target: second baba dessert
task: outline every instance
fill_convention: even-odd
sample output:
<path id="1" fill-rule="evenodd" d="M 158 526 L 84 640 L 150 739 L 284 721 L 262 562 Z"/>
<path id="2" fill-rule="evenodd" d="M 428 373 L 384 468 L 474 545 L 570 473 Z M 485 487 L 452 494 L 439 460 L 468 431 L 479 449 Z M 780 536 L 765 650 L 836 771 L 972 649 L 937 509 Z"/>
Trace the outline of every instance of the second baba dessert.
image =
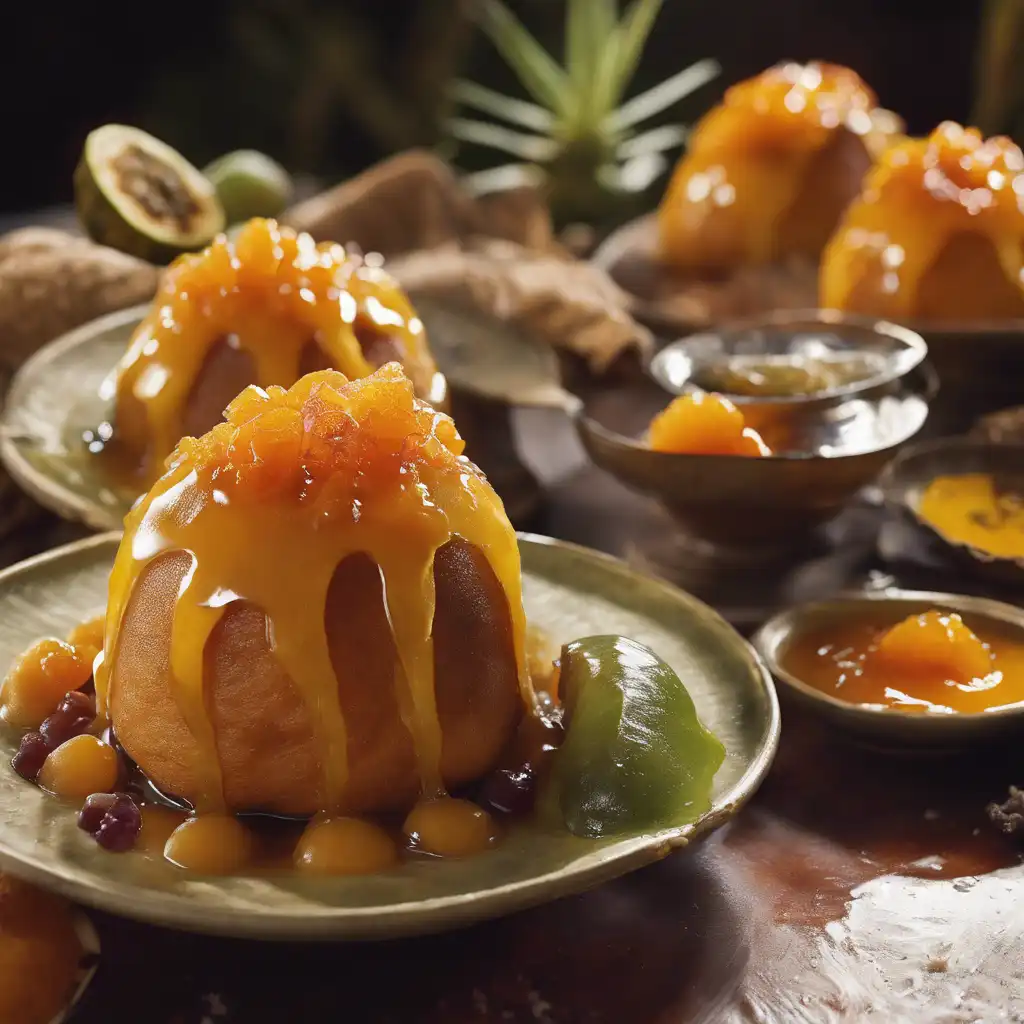
<path id="1" fill-rule="evenodd" d="M 922 321 L 1002 320 L 1024 316 L 1024 207 L 1024 153 L 1006 137 L 984 140 L 978 131 L 946 121 L 926 139 L 907 139 L 884 154 L 866 178 L 862 194 L 849 208 L 823 256 L 820 277 L 821 306 L 881 317 Z"/>
<path id="2" fill-rule="evenodd" d="M 310 236 L 279 227 L 274 221 L 257 219 L 246 223 L 233 241 L 221 235 L 204 252 L 181 256 L 166 270 L 153 306 L 134 334 L 128 349 L 104 387 L 104 397 L 114 401 L 113 423 L 99 428 L 91 443 L 117 459 L 118 469 L 147 484 L 156 478 L 181 436 L 203 434 L 220 421 L 224 408 L 247 385 L 291 387 L 304 373 L 333 367 L 351 379 L 364 377 L 389 360 L 401 363 L 420 397 L 429 398 L 436 374 L 422 324 L 401 288 L 380 266 L 350 255 L 338 244 L 316 244 Z"/>
<path id="3" fill-rule="evenodd" d="M 874 156 L 890 143 L 897 127 L 893 116 L 877 107 L 876 97 L 856 73 L 842 66 L 815 62 L 804 65 L 783 63 L 730 88 L 722 101 L 696 125 L 686 154 L 677 166 L 658 213 L 661 260 L 671 268 L 687 275 L 726 273 L 743 266 L 771 264 L 796 255 L 815 262 L 846 206 L 856 195 Z"/>

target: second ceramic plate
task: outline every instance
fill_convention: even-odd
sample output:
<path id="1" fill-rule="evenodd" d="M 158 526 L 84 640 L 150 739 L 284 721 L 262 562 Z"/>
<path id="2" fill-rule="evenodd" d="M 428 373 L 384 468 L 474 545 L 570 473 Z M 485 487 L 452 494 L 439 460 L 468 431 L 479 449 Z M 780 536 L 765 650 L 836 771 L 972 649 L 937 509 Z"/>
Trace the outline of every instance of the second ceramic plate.
<path id="1" fill-rule="evenodd" d="M 115 855 L 102 852 L 76 825 L 76 812 L 18 778 L 7 766 L 19 740 L 13 732 L 0 732 L 0 866 L 85 904 L 170 927 L 220 934 L 272 939 L 366 939 L 438 931 L 506 913 L 588 888 L 658 859 L 721 826 L 751 796 L 769 768 L 778 741 L 779 710 L 771 678 L 749 645 L 710 608 L 660 581 L 636 573 L 610 557 L 550 539 L 520 535 L 527 616 L 557 643 L 602 632 L 626 635 L 651 647 L 674 668 L 689 690 L 702 720 L 723 741 L 728 755 L 716 778 L 712 810 L 691 825 L 616 840 L 592 841 L 529 825 L 514 829 L 494 851 L 465 861 L 410 863 L 393 872 L 358 879 L 308 880 L 289 875 L 208 879 L 188 878 L 167 864 L 134 853 Z M 0 573 L 0 670 L 41 635 L 64 635 L 76 623 L 99 613 L 104 608 L 108 576 L 119 538 L 109 533 L 60 548 Z"/>
<path id="2" fill-rule="evenodd" d="M 98 530 L 121 529 L 124 516 L 138 495 L 111 486 L 88 451 L 86 432 L 95 430 L 110 416 L 111 404 L 100 396 L 100 387 L 122 356 L 147 306 L 119 311 L 91 322 L 39 350 L 18 371 L 7 394 L 0 429 L 0 456 L 10 476 L 33 498 L 50 511 Z"/>

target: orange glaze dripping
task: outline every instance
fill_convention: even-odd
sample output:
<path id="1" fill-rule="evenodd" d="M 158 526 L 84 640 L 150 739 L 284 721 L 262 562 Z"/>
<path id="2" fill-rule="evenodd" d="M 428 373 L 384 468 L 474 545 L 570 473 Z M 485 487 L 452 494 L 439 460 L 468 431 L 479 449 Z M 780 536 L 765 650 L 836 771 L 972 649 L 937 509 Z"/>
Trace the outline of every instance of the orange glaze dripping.
<path id="1" fill-rule="evenodd" d="M 866 178 L 861 196 L 852 203 L 823 255 L 819 287 L 821 306 L 880 316 L 931 319 L 1024 316 L 1024 153 L 1006 137 L 984 140 L 978 131 L 945 121 L 926 139 L 907 139 L 883 154 Z"/>
<path id="2" fill-rule="evenodd" d="M 131 458 L 133 472 L 142 464 L 147 482 L 155 478 L 180 437 L 187 432 L 187 410 L 213 351 L 221 344 L 248 355 L 253 375 L 247 382 L 264 388 L 274 385 L 289 387 L 301 376 L 312 345 L 317 366 L 332 366 L 352 379 L 364 377 L 376 368 L 360 342 L 360 326 L 392 345 L 391 357 L 402 362 L 421 395 L 428 395 L 436 371 L 420 320 L 397 283 L 380 267 L 350 256 L 339 244 L 316 244 L 311 237 L 257 218 L 245 224 L 234 242 L 221 235 L 203 253 L 182 255 L 167 269 L 151 310 L 135 332 L 125 355 L 103 387 L 103 397 L 115 399 L 115 441 L 110 450 Z"/>
<path id="3" fill-rule="evenodd" d="M 442 736 L 436 707 L 432 634 L 435 603 L 433 567 L 435 551 L 457 536 L 480 550 L 493 571 L 508 601 L 521 699 L 529 711 L 537 707 L 527 666 L 526 636 L 517 541 L 500 500 L 478 469 L 462 457 L 463 444 L 451 419 L 418 400 L 400 366 L 392 362 L 365 379 L 348 382 L 341 373 L 326 370 L 305 376 L 291 388 L 247 389 L 227 408 L 227 421 L 199 439 L 183 438 L 164 475 L 130 512 L 110 581 L 104 652 L 97 660 L 96 688 L 99 711 L 108 714 L 119 698 L 110 688 L 122 621 L 139 577 L 161 553 L 189 551 L 193 563 L 180 588 L 173 619 L 169 654 L 175 701 L 197 744 L 196 777 L 203 782 L 197 810 L 214 813 L 225 809 L 221 769 L 205 683 L 204 650 L 226 606 L 242 599 L 266 611 L 274 654 L 300 692 L 314 730 L 322 775 L 323 813 L 338 812 L 347 773 L 347 731 L 324 627 L 324 610 L 334 570 L 348 556 L 361 551 L 379 566 L 390 628 L 397 652 L 394 687 L 405 725 L 412 738 L 423 796 L 429 800 L 445 792 L 439 768 Z"/>
<path id="4" fill-rule="evenodd" d="M 665 262 L 682 271 L 726 271 L 745 264 L 766 264 L 795 253 L 816 259 L 847 202 L 855 196 L 872 156 L 889 145 L 899 126 L 892 114 L 879 108 L 874 93 L 854 71 L 840 66 L 816 62 L 803 65 L 784 62 L 727 89 L 724 99 L 695 126 L 686 154 L 677 165 L 658 213 L 661 255 Z"/>

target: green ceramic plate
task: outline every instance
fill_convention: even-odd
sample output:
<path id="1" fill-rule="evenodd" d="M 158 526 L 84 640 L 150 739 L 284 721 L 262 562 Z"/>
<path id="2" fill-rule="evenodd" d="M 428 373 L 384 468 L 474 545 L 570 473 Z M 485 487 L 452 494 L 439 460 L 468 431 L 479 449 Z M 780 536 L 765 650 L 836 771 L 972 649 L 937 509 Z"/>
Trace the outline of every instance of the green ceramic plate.
<path id="1" fill-rule="evenodd" d="M 96 530 L 120 529 L 126 513 L 138 495 L 111 487 L 89 452 L 83 435 L 110 418 L 112 401 L 101 396 L 100 387 L 120 359 L 136 326 L 149 307 L 143 306 L 116 312 L 88 323 L 39 350 L 17 371 L 7 395 L 0 425 L 0 456 L 10 476 L 41 505 L 68 519 L 79 521 Z"/>
<path id="2" fill-rule="evenodd" d="M 84 435 L 112 418 L 113 399 L 101 395 L 101 385 L 112 373 L 149 306 L 143 304 L 93 320 L 43 347 L 21 367 L 10 385 L 0 423 L 0 458 L 17 484 L 41 505 L 72 521 L 81 522 L 95 530 L 119 529 L 138 494 L 112 485 L 95 458 L 91 458 Z M 558 386 L 558 363 L 552 349 L 532 342 L 520 332 L 487 317 L 450 307 L 430 297 L 414 296 L 430 335 L 436 359 L 448 382 L 453 410 L 458 408 L 460 423 L 468 416 L 471 431 L 476 429 L 466 402 L 564 407 L 573 400 Z M 524 472 L 512 458 L 513 440 L 493 437 L 499 421 L 492 410 L 485 424 L 485 435 L 474 443 L 475 458 L 498 488 L 504 473 Z M 515 495 L 505 491 L 506 503 L 514 504 Z"/>
<path id="3" fill-rule="evenodd" d="M 541 537 L 521 536 L 526 613 L 558 643 L 587 634 L 618 632 L 650 646 L 674 668 L 691 692 L 701 719 L 727 746 L 727 759 L 716 777 L 713 809 L 693 825 L 614 841 L 590 841 L 524 824 L 493 851 L 465 861 L 412 863 L 390 873 L 354 880 L 311 881 L 285 875 L 275 878 L 189 879 L 170 867 L 135 854 L 113 855 L 101 851 L 76 826 L 76 814 L 0 765 L 0 866 L 85 903 L 113 912 L 187 930 L 270 939 L 366 939 L 438 931 L 502 914 L 588 888 L 656 860 L 723 825 L 753 793 L 769 768 L 779 737 L 779 709 L 770 677 L 750 647 L 713 610 L 662 582 L 637 574 L 608 556 Z M 77 622 L 101 612 L 119 535 L 106 534 L 59 548 L 0 573 L 0 664 L 4 667 L 41 634 L 64 633 Z M 7 761 L 14 752 L 17 736 L 0 732 L 0 755 Z"/>

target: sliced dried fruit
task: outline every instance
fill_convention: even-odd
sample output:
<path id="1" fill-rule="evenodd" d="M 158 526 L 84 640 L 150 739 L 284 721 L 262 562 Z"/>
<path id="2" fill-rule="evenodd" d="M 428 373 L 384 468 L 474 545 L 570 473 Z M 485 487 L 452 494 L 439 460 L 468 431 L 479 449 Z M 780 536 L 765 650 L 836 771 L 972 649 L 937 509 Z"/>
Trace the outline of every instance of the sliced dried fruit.
<path id="1" fill-rule="evenodd" d="M 269 156 L 254 150 L 239 150 L 224 155 L 206 167 L 203 173 L 213 185 L 223 207 L 227 223 L 231 225 L 256 217 L 275 218 L 283 212 L 291 200 L 293 192 L 293 183 L 287 171 Z"/>
<path id="2" fill-rule="evenodd" d="M 110 123 L 89 133 L 74 177 L 76 205 L 83 226 L 94 241 L 156 263 L 166 263 L 182 252 L 200 250 L 225 228 L 225 213 L 212 183 L 173 148 L 138 128 Z"/>

